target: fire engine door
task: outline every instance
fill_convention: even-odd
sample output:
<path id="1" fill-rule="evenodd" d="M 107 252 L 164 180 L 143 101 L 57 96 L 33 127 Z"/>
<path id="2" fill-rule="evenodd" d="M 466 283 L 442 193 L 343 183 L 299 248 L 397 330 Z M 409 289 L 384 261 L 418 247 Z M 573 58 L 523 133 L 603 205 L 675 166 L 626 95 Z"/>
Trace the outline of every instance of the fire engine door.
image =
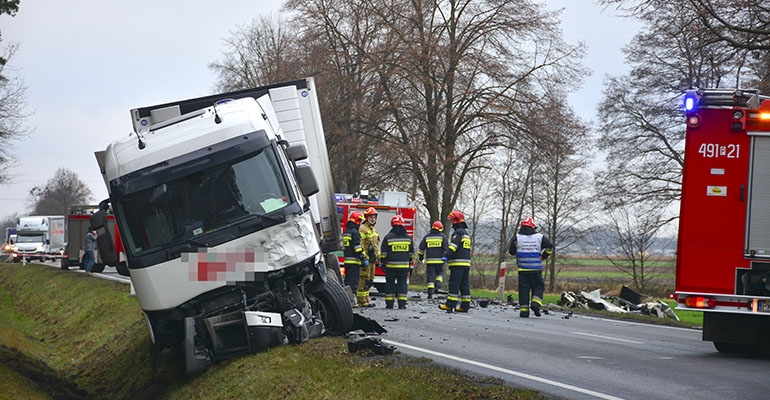
<path id="1" fill-rule="evenodd" d="M 750 161 L 746 232 L 746 256 L 753 258 L 770 258 L 770 139 L 767 132 L 747 132 L 751 137 L 751 156 Z"/>

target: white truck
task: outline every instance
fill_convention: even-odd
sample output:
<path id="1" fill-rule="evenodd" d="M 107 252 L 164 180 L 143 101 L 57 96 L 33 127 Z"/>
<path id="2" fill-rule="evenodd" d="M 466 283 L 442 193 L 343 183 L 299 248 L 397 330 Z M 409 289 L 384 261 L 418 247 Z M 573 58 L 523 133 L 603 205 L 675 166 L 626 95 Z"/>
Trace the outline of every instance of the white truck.
<path id="1" fill-rule="evenodd" d="M 65 223 L 64 216 L 27 216 L 18 218 L 16 230 L 17 237 L 13 255 L 14 262 L 35 259 L 42 261 L 60 258 L 64 248 L 65 242 Z"/>
<path id="2" fill-rule="evenodd" d="M 185 369 L 188 374 L 204 371 L 210 363 L 285 343 L 300 343 L 325 333 L 344 335 L 354 326 L 351 301 L 335 277 L 339 273 L 334 252 L 340 248 L 340 235 L 332 188 L 330 169 L 313 78 L 131 110 L 135 133 L 110 144 L 105 151 L 95 153 L 110 194 L 99 208 L 112 207 L 127 259 L 128 269 L 137 297 L 144 312 L 152 340 L 156 345 L 181 344 L 185 355 Z M 98 211 L 89 219 L 99 235 L 99 250 L 111 240 L 104 212 Z"/>

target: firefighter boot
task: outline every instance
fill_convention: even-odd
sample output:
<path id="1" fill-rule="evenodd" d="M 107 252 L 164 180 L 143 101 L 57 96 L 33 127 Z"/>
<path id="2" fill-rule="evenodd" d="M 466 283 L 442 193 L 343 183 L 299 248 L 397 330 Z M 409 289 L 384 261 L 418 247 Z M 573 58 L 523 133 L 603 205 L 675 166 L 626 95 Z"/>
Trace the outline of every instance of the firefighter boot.
<path id="1" fill-rule="evenodd" d="M 406 309 L 406 300 L 399 299 L 398 302 L 398 309 Z"/>
<path id="2" fill-rule="evenodd" d="M 529 307 L 521 307 L 520 310 L 520 317 L 523 318 L 529 318 L 530 313 L 529 311 Z"/>
<path id="3" fill-rule="evenodd" d="M 540 317 L 541 315 L 541 306 L 539 302 L 533 301 L 532 305 L 531 303 L 531 308 L 535 316 Z"/>
<path id="4" fill-rule="evenodd" d="M 469 311 L 470 307 L 470 301 L 468 298 L 467 302 L 464 298 L 455 310 L 457 312 L 461 312 L 466 313 Z"/>
<path id="5" fill-rule="evenodd" d="M 454 308 L 442 303 L 443 304 L 439 304 L 439 309 L 444 310 L 448 313 L 452 313 L 454 312 Z"/>
<path id="6" fill-rule="evenodd" d="M 428 299 L 432 299 L 433 298 L 434 288 L 430 287 L 427 290 L 427 297 Z"/>
<path id="7" fill-rule="evenodd" d="M 386 299 L 386 309 L 393 309 L 394 305 L 394 300 L 391 299 L 389 300 Z"/>

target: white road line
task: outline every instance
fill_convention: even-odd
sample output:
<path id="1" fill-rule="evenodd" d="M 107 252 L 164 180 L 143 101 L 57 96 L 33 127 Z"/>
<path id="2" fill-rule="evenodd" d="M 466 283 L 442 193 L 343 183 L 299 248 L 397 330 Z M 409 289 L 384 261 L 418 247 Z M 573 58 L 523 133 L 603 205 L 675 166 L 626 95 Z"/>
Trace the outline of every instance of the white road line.
<path id="1" fill-rule="evenodd" d="M 629 343 L 636 344 L 643 344 L 643 342 L 634 341 L 630 340 L 612 337 L 592 334 L 580 332 L 569 332 L 572 334 L 585 336 L 598 338 L 603 339 L 616 341 Z"/>
<path id="2" fill-rule="evenodd" d="M 383 342 L 397 346 L 439 357 L 446 358 L 451 360 L 484 368 L 514 376 L 561 388 L 593 396 L 597 398 L 609 400 L 624 400 L 621 398 L 617 397 L 578 387 L 531 375 L 499 367 L 484 363 L 450 355 L 389 340 L 382 339 Z"/>

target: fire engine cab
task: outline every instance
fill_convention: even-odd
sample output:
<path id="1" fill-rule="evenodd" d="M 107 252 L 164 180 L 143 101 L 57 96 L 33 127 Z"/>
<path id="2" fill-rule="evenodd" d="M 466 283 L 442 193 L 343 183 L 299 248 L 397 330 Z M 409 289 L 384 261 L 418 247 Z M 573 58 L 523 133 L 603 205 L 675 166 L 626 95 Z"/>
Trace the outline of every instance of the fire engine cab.
<path id="1" fill-rule="evenodd" d="M 351 213 L 357 210 L 363 212 L 370 207 L 376 208 L 378 215 L 377 222 L 375 226 L 381 240 L 391 229 L 390 223 L 392 216 L 401 215 L 405 222 L 406 231 L 414 242 L 415 236 L 416 207 L 408 202 L 406 193 L 387 191 L 380 193 L 379 197 L 371 196 L 368 191 L 363 190 L 359 193 L 353 194 L 346 194 L 336 193 L 335 197 L 339 219 L 343 231 Z M 373 281 L 373 285 L 379 293 L 385 293 L 385 273 L 378 262 L 375 268 L 375 277 Z M 341 275 L 345 275 L 344 257 L 340 254 L 338 258 Z"/>
<path id="2" fill-rule="evenodd" d="M 685 97 L 686 133 L 676 268 L 676 282 L 677 310 L 703 310 L 703 340 L 713 342 L 716 349 L 721 352 L 760 353 L 770 354 L 770 97 L 761 95 L 755 90 L 707 89 L 688 92 Z"/>

